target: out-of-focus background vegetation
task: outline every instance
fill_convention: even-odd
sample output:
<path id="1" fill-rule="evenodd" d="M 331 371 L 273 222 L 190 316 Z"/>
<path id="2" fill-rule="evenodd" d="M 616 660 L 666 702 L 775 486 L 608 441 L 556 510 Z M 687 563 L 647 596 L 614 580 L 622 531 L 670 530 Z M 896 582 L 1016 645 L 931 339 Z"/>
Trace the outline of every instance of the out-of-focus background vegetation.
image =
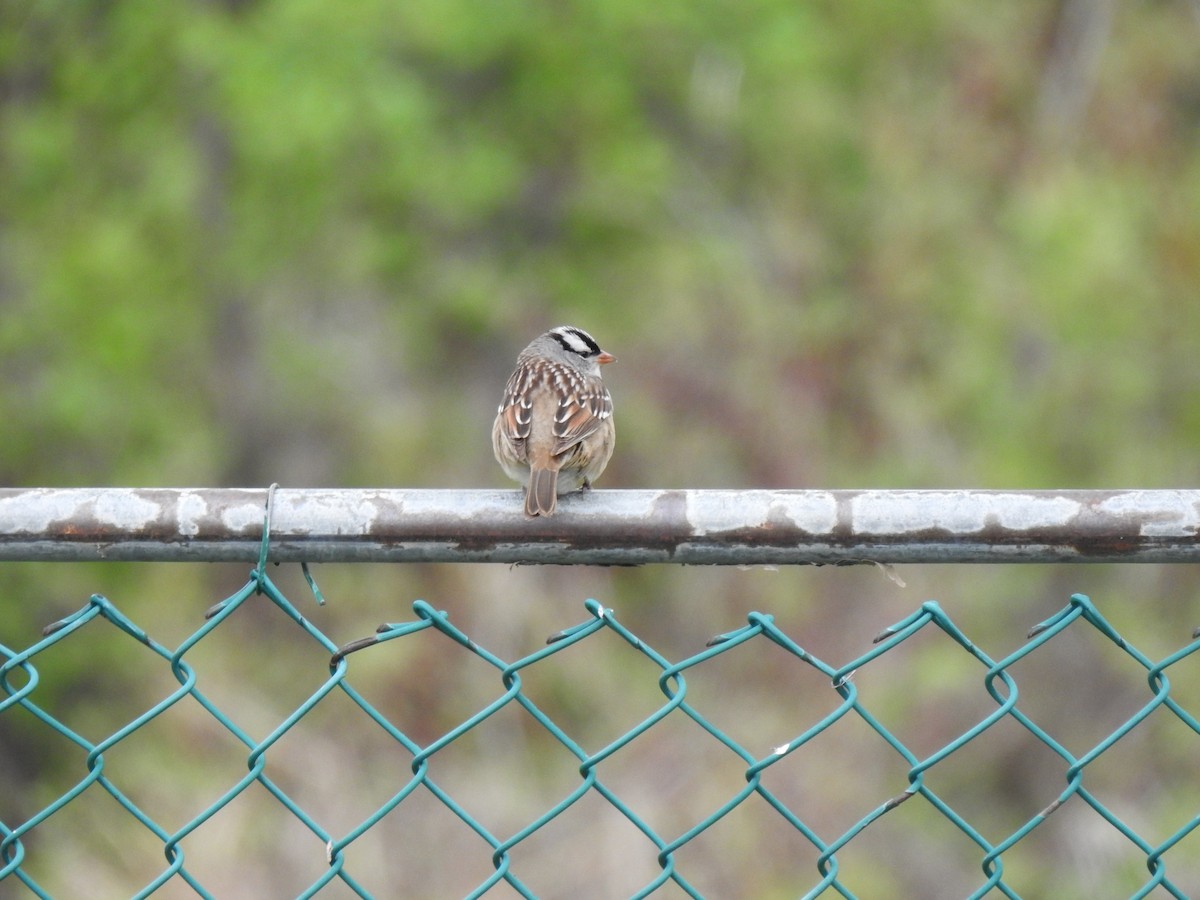
<path id="1" fill-rule="evenodd" d="M 1195 2 L 794 2 L 330 2 L 326 0 L 20 0 L 0 5 L 0 478 L 5 485 L 501 486 L 488 438 L 497 395 L 519 349 L 547 326 L 580 324 L 620 359 L 605 372 L 617 405 L 619 448 L 599 487 L 1195 487 L 1200 469 L 1200 9 Z M 760 608 L 817 656 L 838 664 L 863 652 L 878 631 L 933 596 L 997 659 L 1078 589 L 1155 660 L 1183 645 L 1200 618 L 1197 575 L 1187 567 L 937 567 L 903 569 L 904 587 L 875 570 L 518 570 L 486 566 L 328 566 L 316 574 L 331 603 L 304 613 L 339 642 L 408 616 L 411 599 L 424 596 L 494 652 L 515 659 L 585 615 L 580 600 L 593 595 L 671 659 L 686 657 Z M 19 564 L 0 567 L 0 643 L 28 647 L 41 627 L 101 591 L 172 647 L 200 624 L 203 610 L 245 580 L 238 566 Z M 267 603 L 253 603 L 191 656 L 206 689 L 254 735 L 265 735 L 324 679 L 322 657 Z M 271 755 L 272 771 L 335 831 L 350 828 L 404 783 L 409 761 L 347 708 L 314 719 Z M 189 864 L 221 896 L 288 896 L 320 875 L 324 849 L 265 798 L 241 800 L 186 842 Z M 1095 635 L 1082 632 L 1022 665 L 1023 703 L 1080 754 L 1146 702 L 1141 673 Z M 388 818 L 350 851 L 350 870 L 382 896 L 455 896 L 483 880 L 491 867 L 481 842 L 434 803 Z M 62 896 L 131 894 L 161 868 L 161 850 L 109 802 L 82 800 L 29 836 L 30 867 Z M 167 826 L 178 827 L 241 776 L 245 756 L 199 714 L 181 714 L 112 752 L 111 769 Z M 875 825 L 839 856 L 849 885 L 864 896 L 961 896 L 980 883 L 977 850 L 914 801 Z M 991 710 L 977 670 L 932 636 L 857 675 L 867 705 L 928 753 Z M 444 758 L 440 773 L 500 835 L 510 834 L 569 790 L 573 766 L 517 717 Z M 164 665 L 97 628 L 46 655 L 42 701 L 94 740 L 110 733 L 175 684 Z M 498 680 L 433 640 L 391 643 L 354 659 L 356 680 L 420 739 L 430 741 L 496 695 Z M 544 896 L 623 896 L 652 878 L 654 853 L 634 830 L 596 805 L 525 847 L 513 868 Z M 1086 897 L 1143 883 L 1145 862 L 1075 800 L 1015 852 L 1005 871 L 1027 896 Z M 695 730 L 665 728 L 610 776 L 668 836 L 685 830 L 736 790 L 742 768 Z M 812 724 L 834 694 L 773 654 L 741 651 L 695 676 L 706 711 L 770 749 Z M 1092 777 L 1102 798 L 1156 842 L 1196 813 L 1195 734 L 1148 722 Z M 814 883 L 814 854 L 778 817 L 730 819 L 681 857 L 681 869 L 711 896 L 794 896 Z M 1013 729 L 979 741 L 938 785 L 997 841 L 1058 795 L 1064 767 Z M 905 785 L 903 764 L 860 730 L 833 731 L 789 770 L 797 809 L 828 840 Z M 542 673 L 540 697 L 595 751 L 656 706 L 654 679 L 612 640 Z M 80 777 L 82 762 L 63 740 L 0 720 L 0 820 L 21 821 Z M 1180 695 L 1200 699 L 1196 666 L 1173 674 Z M 303 580 L 282 568 L 277 578 L 304 604 Z M 1171 860 L 1200 856 L 1193 838 Z"/>

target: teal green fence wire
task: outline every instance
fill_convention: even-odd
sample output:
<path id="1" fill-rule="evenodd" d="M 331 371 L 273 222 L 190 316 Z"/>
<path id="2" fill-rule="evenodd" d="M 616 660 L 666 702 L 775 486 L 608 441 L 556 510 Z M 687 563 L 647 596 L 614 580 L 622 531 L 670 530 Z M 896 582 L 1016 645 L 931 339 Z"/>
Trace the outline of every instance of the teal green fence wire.
<path id="1" fill-rule="evenodd" d="M 72 863 L 70 852 L 50 839 L 56 819 L 103 800 L 102 812 L 79 816 L 97 828 L 120 818 L 135 823 L 140 839 L 121 838 L 112 853 L 145 859 L 157 857 L 153 877 L 128 887 L 129 896 L 144 897 L 163 889 L 206 897 L 229 895 L 228 883 L 191 860 L 192 838 L 203 829 L 219 830 L 249 799 L 275 804 L 293 826 L 291 843 L 299 857 L 321 857 L 318 872 L 298 893 L 308 898 L 336 888 L 338 895 L 399 896 L 412 873 L 398 873 L 390 884 L 367 884 L 354 869 L 355 848 L 408 804 L 430 821 L 439 807 L 469 830 L 484 872 L 467 896 L 591 895 L 585 883 L 553 890 L 533 882 L 522 866 L 523 850 L 557 827 L 578 829 L 578 809 L 588 818 L 611 814 L 628 824 L 625 853 L 646 863 L 651 875 L 628 891 L 631 896 L 704 896 L 717 890 L 698 883 L 684 852 L 748 806 L 770 815 L 774 828 L 808 850 L 790 856 L 768 848 L 739 845 L 734 830 L 728 853 L 773 855 L 772 869 L 784 873 L 780 896 L 856 896 L 862 859 L 852 849 L 863 834 L 917 804 L 960 839 L 954 853 L 968 857 L 977 875 L 963 895 L 1021 897 L 1021 873 L 1008 864 L 1065 807 L 1091 810 L 1089 829 L 1103 828 L 1106 853 L 1136 860 L 1138 870 L 1129 897 L 1200 895 L 1195 839 L 1200 837 L 1200 792 L 1181 795 L 1170 826 L 1122 817 L 1090 782 L 1088 773 L 1152 717 L 1168 716 L 1187 739 L 1177 764 L 1195 769 L 1200 750 L 1200 722 L 1172 692 L 1171 671 L 1200 648 L 1199 639 L 1156 661 L 1124 641 L 1086 596 L 1075 594 L 1058 614 L 1034 628 L 1025 644 L 996 660 L 974 645 L 937 604 L 929 601 L 879 636 L 868 653 L 839 666 L 817 658 L 777 627 L 771 614 L 751 613 L 744 626 L 714 638 L 701 652 L 680 661 L 664 657 L 595 600 L 585 601 L 586 618 L 522 659 L 506 660 L 478 644 L 431 604 L 417 600 L 409 620 L 381 626 L 376 635 L 339 647 L 310 623 L 259 566 L 243 588 L 214 607 L 202 626 L 174 649 L 157 643 L 107 599 L 97 594 L 76 613 L 48 627 L 43 639 L 20 651 L 0 645 L 0 744 L 67 742 L 78 750 L 78 772 L 30 811 L 0 795 L 0 878 L 7 896 L 53 896 L 44 879 Z M 228 629 L 239 608 L 256 595 L 266 596 L 319 651 L 315 688 L 289 714 L 254 733 L 203 691 L 190 658 Z M 1144 679 L 1144 704 L 1088 747 L 1069 749 L 1050 723 L 1037 723 L 1022 707 L 1018 675 L 1022 661 L 1070 629 L 1092 629 Z M 932 750 L 904 739 L 865 704 L 856 685 L 859 671 L 931 630 L 941 634 L 973 669 L 990 708 Z M 114 634 L 153 655 L 178 686 L 106 736 L 89 735 L 88 723 L 68 723 L 43 706 L 40 660 L 61 645 Z M 386 798 L 366 808 L 348 808 L 331 817 L 304 799 L 305 779 L 268 765 L 302 720 L 333 701 L 363 717 L 397 762 Z M 782 650 L 796 683 L 780 682 L 779 692 L 808 690 L 814 676 L 827 686 L 831 703 L 814 721 L 796 721 L 787 742 L 764 750 L 720 727 L 688 691 L 692 675 L 745 645 Z M 530 674 L 605 634 L 656 680 L 660 699 L 652 711 L 599 747 L 584 747 L 573 733 L 570 715 L 537 700 L 525 684 Z M 502 833 L 484 819 L 472 791 L 504 785 L 504 771 L 486 773 L 474 786 L 446 783 L 439 774 L 439 758 L 499 717 L 512 714 L 570 761 L 571 780 L 556 787 L 555 800 Z M 494 696 L 433 737 L 416 734 L 355 689 L 356 666 L 382 666 L 407 643 L 434 636 L 494 674 Z M 200 708 L 239 751 L 245 772 L 192 810 L 161 812 L 162 799 L 146 789 L 144 773 L 127 771 L 110 762 L 145 729 L 183 705 Z M 1059 760 L 1063 779 L 1047 806 L 1002 833 L 971 820 L 978 808 L 936 791 L 930 772 L 1000 731 L 1032 740 Z M 638 746 L 643 736 L 684 717 L 694 740 L 710 742 L 738 768 L 738 784 L 712 796 L 708 813 L 670 831 L 647 812 L 637 789 L 609 778 L 609 760 Z M 813 817 L 772 771 L 835 728 L 850 723 L 887 747 L 905 775 L 902 787 L 830 830 L 830 816 Z M 354 748 L 347 748 L 343 771 L 306 773 L 314 781 L 355 779 Z M 907 861 L 937 877 L 938 854 Z M 235 847 L 226 861 L 231 871 L 255 847 Z M 849 758 L 838 777 L 848 783 L 862 777 Z M 571 872 L 585 870 L 573 859 L 564 861 L 563 883 L 571 886 Z M 163 781 L 186 785 L 184 773 L 168 772 Z M 405 842 L 405 832 L 390 831 L 388 841 Z M 244 895 L 268 895 L 243 884 Z M 657 761 L 669 775 L 672 760 Z M 598 693 L 617 688 L 597 683 Z"/>

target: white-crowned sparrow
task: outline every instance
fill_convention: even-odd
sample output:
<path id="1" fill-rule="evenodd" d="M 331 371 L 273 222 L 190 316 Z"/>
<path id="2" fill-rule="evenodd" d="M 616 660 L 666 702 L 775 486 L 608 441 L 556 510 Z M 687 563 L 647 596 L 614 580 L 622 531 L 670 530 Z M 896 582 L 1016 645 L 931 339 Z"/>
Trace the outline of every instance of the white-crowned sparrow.
<path id="1" fill-rule="evenodd" d="M 600 366 L 615 361 L 586 331 L 570 326 L 558 326 L 535 339 L 519 355 L 516 368 L 508 380 L 492 431 L 494 456 L 510 478 L 526 486 L 525 513 L 530 517 L 555 513 L 557 496 L 589 488 L 606 466 L 613 452 L 615 437 L 612 399 L 600 375 Z"/>

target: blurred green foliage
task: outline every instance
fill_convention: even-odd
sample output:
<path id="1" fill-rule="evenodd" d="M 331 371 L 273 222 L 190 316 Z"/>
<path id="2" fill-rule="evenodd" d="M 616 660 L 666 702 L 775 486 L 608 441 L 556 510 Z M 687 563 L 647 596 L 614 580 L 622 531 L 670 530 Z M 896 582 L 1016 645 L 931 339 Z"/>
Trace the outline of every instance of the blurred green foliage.
<path id="1" fill-rule="evenodd" d="M 624 353 L 622 482 L 995 484 L 1024 485 L 1188 484 L 1196 472 L 1195 288 L 1200 279 L 1200 157 L 1191 151 L 1200 123 L 1200 69 L 1186 3 L 1117 11 L 1091 64 L 1046 4 L 1019 4 L 986 14 L 958 5 L 762 3 L 732 10 L 724 4 L 473 4 L 189 3 L 13 3 L 3 10 L 3 271 L 6 440 L 0 462 L 9 483 L 343 482 L 468 483 L 487 472 L 484 407 L 463 400 L 492 393 L 516 347 L 558 319 L 580 321 Z M 659 448 L 678 432 L 682 459 Z M 1081 109 L 1054 107 L 1064 93 Z"/>
<path id="2" fill-rule="evenodd" d="M 7 485 L 503 485 L 487 441 L 494 404 L 517 351 L 536 333 L 563 321 L 589 328 L 621 361 L 606 373 L 616 400 L 620 445 L 600 487 L 1159 487 L 1195 485 L 1200 427 L 1200 58 L 1195 4 L 852 2 L 408 2 L 301 0 L 18 0 L 0 5 L 0 476 Z M 1080 589 L 1141 643 L 1176 649 L 1197 618 L 1195 575 L 1182 568 L 964 567 L 906 572 L 907 590 L 873 572 L 526 571 L 416 566 L 334 568 L 320 576 L 333 602 L 318 613 L 328 633 L 355 638 L 423 595 L 511 653 L 580 618 L 583 595 L 617 606 L 637 631 L 680 657 L 754 608 L 771 608 L 828 660 L 851 658 L 883 626 L 935 595 L 974 637 L 1006 645 Z M 239 567 L 11 565 L 0 571 L 0 640 L 26 647 L 40 626 L 101 590 L 139 619 L 181 637 L 245 575 Z M 62 703 L 90 673 L 118 664 L 115 649 L 63 663 Z M 292 678 L 284 649 L 260 675 L 268 689 Z M 285 628 L 264 611 L 249 631 L 261 642 Z M 595 678 L 629 679 L 614 659 Z"/>

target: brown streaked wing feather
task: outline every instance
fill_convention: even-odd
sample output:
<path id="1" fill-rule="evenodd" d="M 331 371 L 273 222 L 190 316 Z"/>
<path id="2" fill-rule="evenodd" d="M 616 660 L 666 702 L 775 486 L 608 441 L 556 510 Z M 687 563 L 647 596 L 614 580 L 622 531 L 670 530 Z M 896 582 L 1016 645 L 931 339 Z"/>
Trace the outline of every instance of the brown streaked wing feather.
<path id="1" fill-rule="evenodd" d="M 551 363 L 539 369 L 521 365 L 512 374 L 507 382 L 499 413 L 505 433 L 520 454 L 525 455 L 524 441 L 529 437 L 532 425 L 532 397 L 540 391 L 564 389 L 568 399 L 559 404 L 554 416 L 553 431 L 557 441 L 552 455 L 558 456 L 596 431 L 604 419 L 611 415 L 612 406 L 610 394 L 599 379 L 584 379 L 579 373 Z"/>
<path id="2" fill-rule="evenodd" d="M 509 377 L 500 406 L 499 415 L 505 435 L 523 458 L 524 454 L 524 442 L 530 434 L 532 418 L 528 392 L 526 388 L 530 373 L 523 368 L 519 368 Z"/>
<path id="3" fill-rule="evenodd" d="M 611 413 L 611 400 L 607 390 L 601 385 L 593 383 L 583 388 L 578 394 L 578 402 L 570 401 L 560 404 L 556 416 L 554 432 L 557 438 L 556 455 L 565 451 L 594 433 Z"/>

